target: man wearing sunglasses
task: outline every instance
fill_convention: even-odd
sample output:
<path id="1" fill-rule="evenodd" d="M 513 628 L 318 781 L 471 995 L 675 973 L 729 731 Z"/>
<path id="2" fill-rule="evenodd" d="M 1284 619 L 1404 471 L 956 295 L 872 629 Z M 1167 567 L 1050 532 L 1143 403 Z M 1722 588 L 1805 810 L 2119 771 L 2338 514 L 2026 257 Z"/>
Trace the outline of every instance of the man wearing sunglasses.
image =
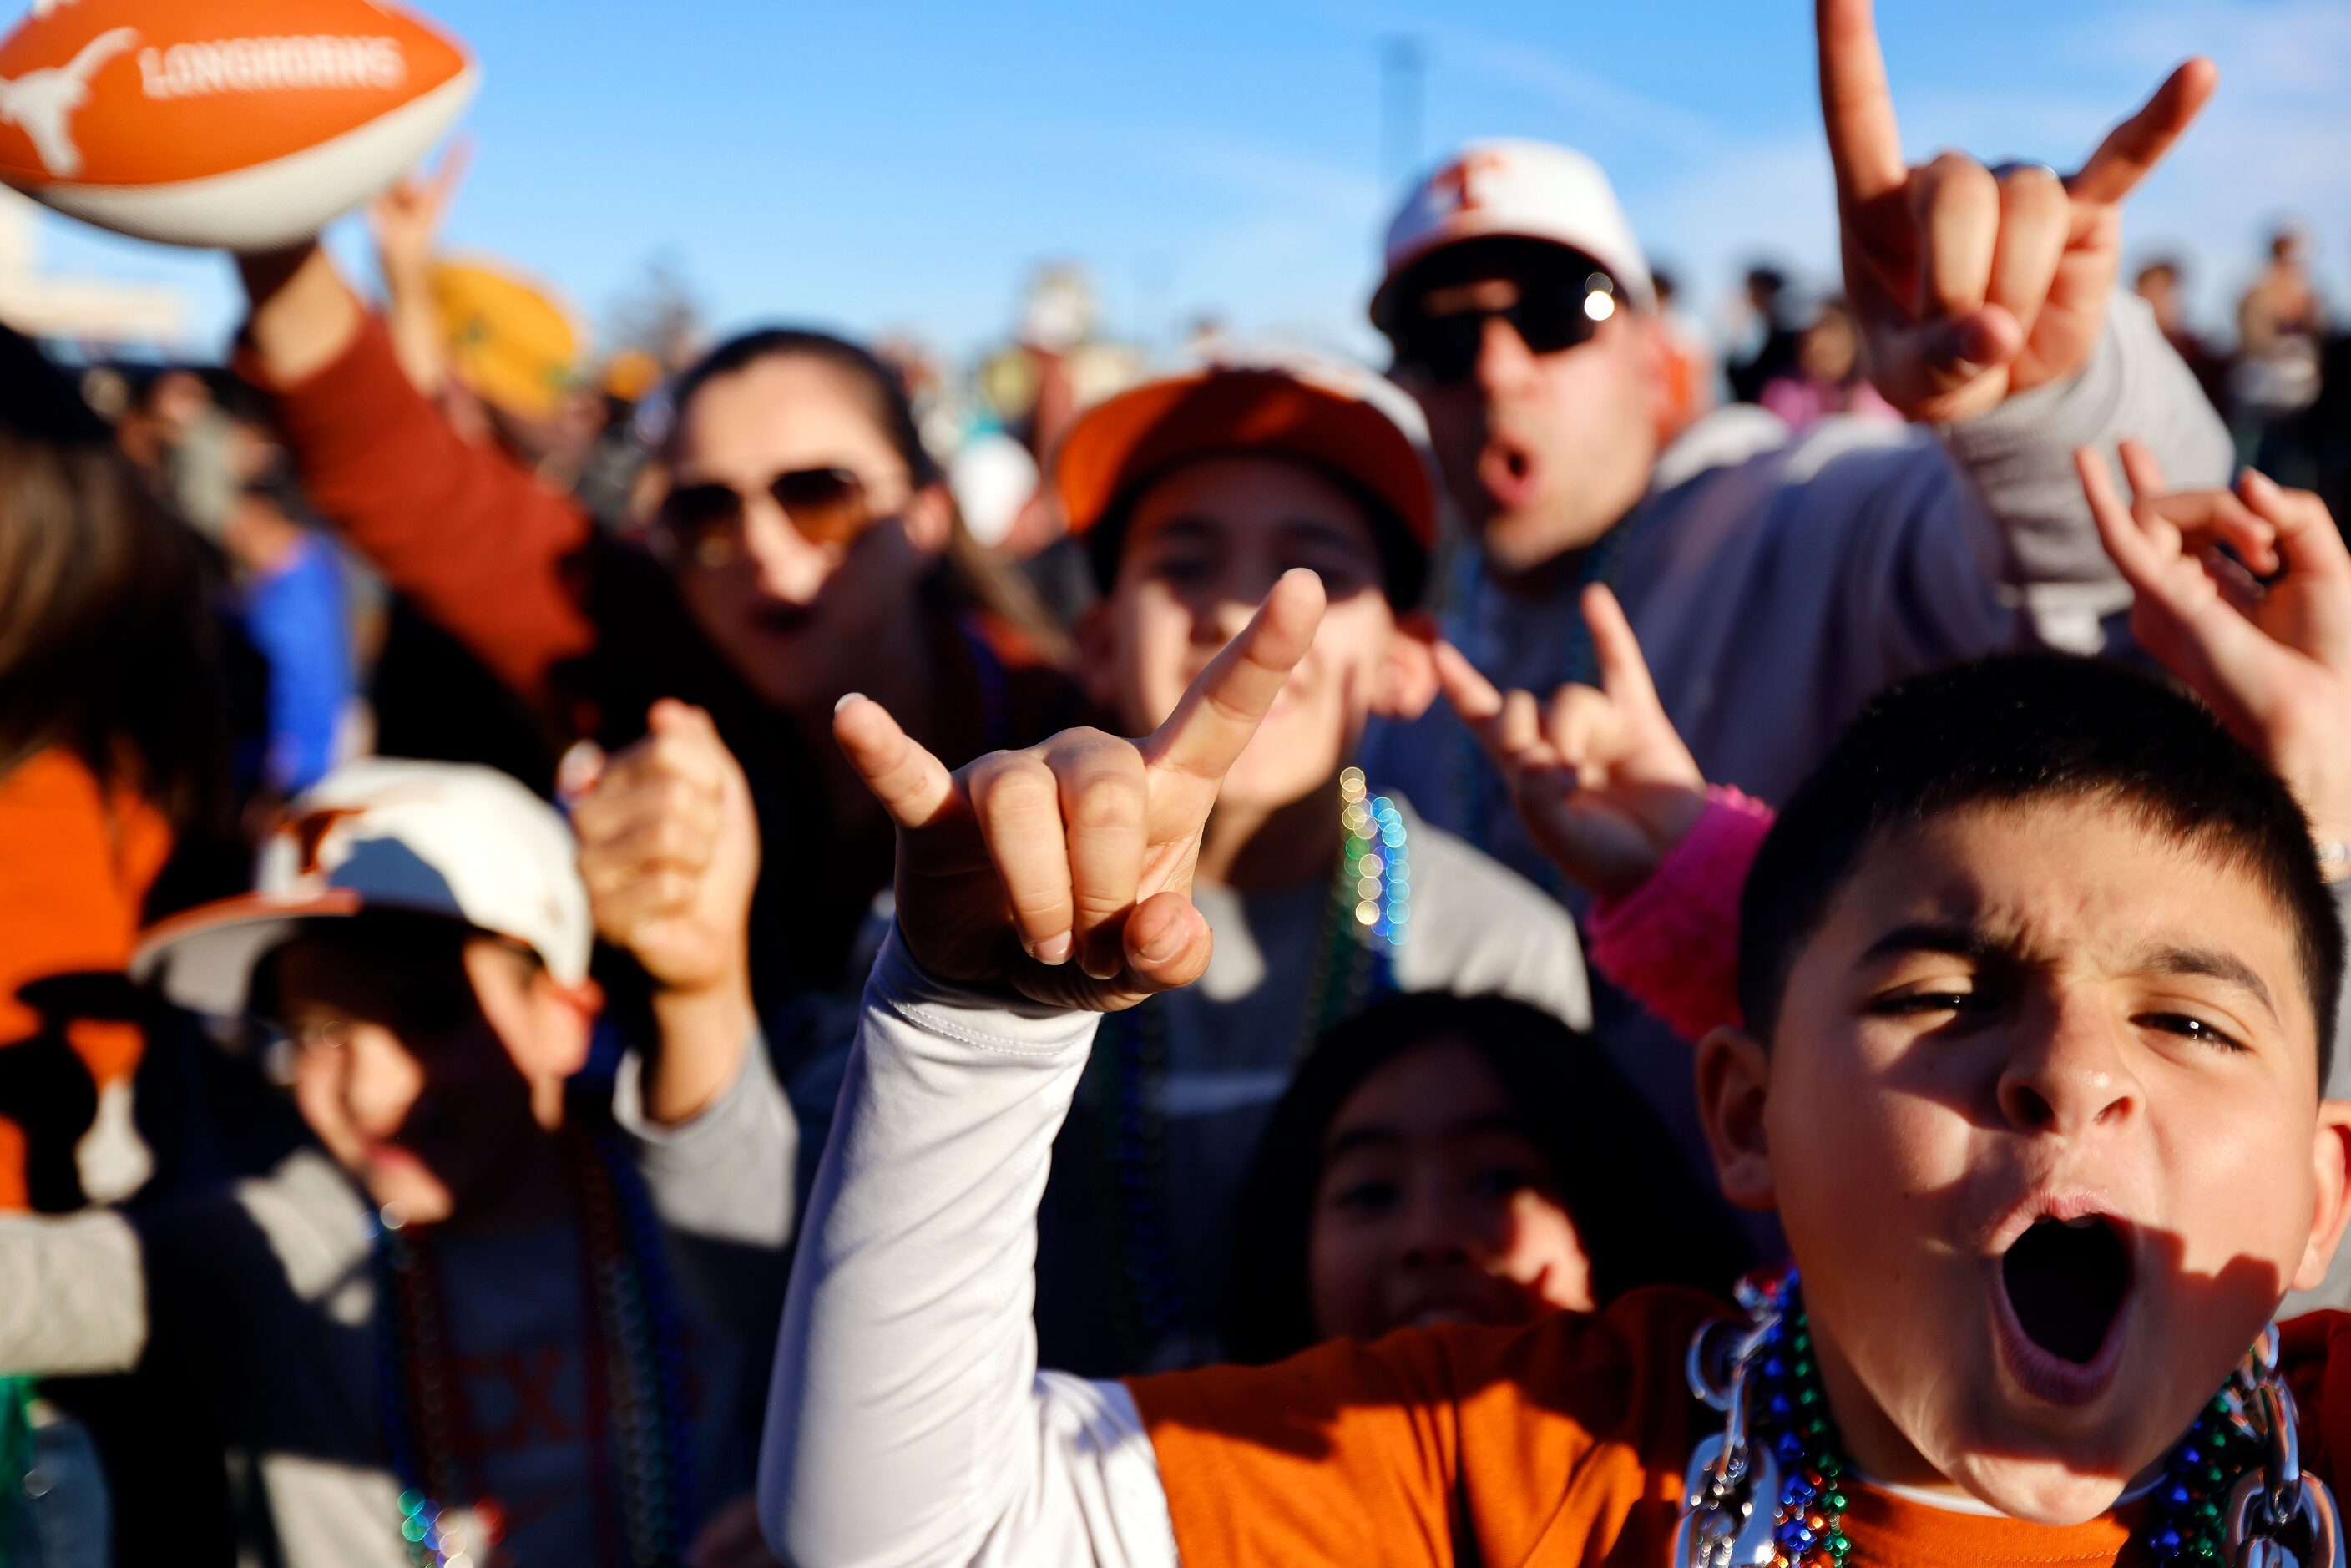
<path id="1" fill-rule="evenodd" d="M 2036 164 L 1996 172 L 1957 152 L 1906 166 L 1867 0 L 1818 0 L 1823 103 L 1840 202 L 1846 290 L 1864 325 L 1872 379 L 1912 425 L 1874 428 L 1834 419 L 1795 438 L 1750 407 L 1722 411 L 1664 449 L 1664 350 L 1643 255 L 1604 174 L 1579 153 L 1535 142 L 1484 142 L 1449 160 L 1409 194 L 1386 235 L 1386 272 L 1370 312 L 1393 346 L 1395 376 L 1423 404 L 1447 492 L 1475 543 L 1448 628 L 1496 684 L 1540 692 L 1593 677 L 1576 596 L 1592 580 L 1613 585 L 1648 653 L 1665 706 L 1707 773 L 1769 799 L 1782 798 L 1869 695 L 1895 679 L 2019 643 L 2095 650 L 2104 617 L 2129 601 L 2105 559 L 2070 463 L 2072 448 L 2137 436 L 2184 485 L 2222 483 L 2231 469 L 2226 430 L 2137 300 L 2116 295 L 2122 200 L 2186 127 L 2214 85 L 2210 63 L 2189 61 L 2066 180 Z M 1491 779 L 1458 762 L 1452 738 L 1423 730 L 1383 747 L 1380 760 L 1421 810 L 1484 839 L 1521 870 L 1541 865 Z"/>

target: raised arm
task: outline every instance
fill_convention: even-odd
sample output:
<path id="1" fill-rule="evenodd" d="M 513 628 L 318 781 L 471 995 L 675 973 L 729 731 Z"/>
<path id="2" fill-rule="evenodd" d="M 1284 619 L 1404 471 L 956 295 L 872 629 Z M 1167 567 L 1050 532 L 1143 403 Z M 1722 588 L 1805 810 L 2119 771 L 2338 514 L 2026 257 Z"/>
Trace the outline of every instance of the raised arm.
<path id="1" fill-rule="evenodd" d="M 1051 1144 L 1084 1062 L 1095 1017 L 1196 977 L 1207 965 L 1210 935 L 1188 896 L 1200 831 L 1225 772 L 1248 741 L 1319 623 L 1322 595 L 1310 573 L 1292 572 L 1156 734 L 1139 743 L 1074 730 L 1026 752 L 993 754 L 952 775 L 870 700 L 846 698 L 835 720 L 841 745 L 899 826 L 898 924 L 871 981 L 833 1134 L 817 1177 L 782 1329 L 761 1466 L 761 1513 L 769 1538 L 785 1560 L 806 1564 L 1174 1564 L 1173 1535 L 1151 1451 L 1125 1391 L 1036 1373 L 1032 1321 L 1035 1219 Z"/>
<path id="2" fill-rule="evenodd" d="M 1861 663 L 1860 691 L 1954 658 L 2022 642 L 2089 651 L 2099 615 L 2125 607 L 2129 598 L 2102 550 L 2071 465 L 2072 450 L 2139 437 L 2187 484 L 2223 484 L 2233 459 L 2227 431 L 2140 301 L 2118 292 L 2123 203 L 2195 119 L 2218 80 L 2210 60 L 2187 60 L 2070 175 L 2033 163 L 1993 169 L 1958 151 L 1907 164 L 1869 0 L 1817 0 L 1820 93 L 1836 184 L 1845 287 L 1865 329 L 1869 371 L 1882 393 L 1909 419 L 1936 427 L 1965 485 L 1927 462 L 1888 471 L 1853 511 L 1865 535 L 1837 547 L 1855 626 L 1843 639 Z"/>
<path id="3" fill-rule="evenodd" d="M 291 251 L 238 258 L 253 309 L 237 368 L 272 399 L 276 417 L 309 500 L 392 584 L 467 644 L 508 685 L 533 700 L 547 697 L 551 668 L 590 649 L 595 632 L 563 570 L 566 560 L 587 543 L 593 528 L 585 513 L 505 455 L 461 438 L 402 371 L 387 335 L 315 243 Z"/>
<path id="4" fill-rule="evenodd" d="M 8 1282 L 0 1292 L 0 1375 L 97 1375 L 128 1371 L 136 1364 L 148 1342 L 147 1290 L 140 1236 L 126 1218 L 110 1209 L 94 1209 L 72 1216 L 0 1215 L 0 1277 Z"/>
<path id="5" fill-rule="evenodd" d="M 1437 666 L 1446 695 L 1504 778 L 1531 835 L 1568 877 L 1596 895 L 1587 923 L 1586 956 L 1595 969 L 1692 1043 L 1718 1026 L 1740 1021 L 1735 985 L 1739 904 L 1746 872 L 1771 819 L 1769 810 L 1733 789 L 1708 788 L 1656 695 L 1636 637 L 1610 590 L 1593 584 L 1582 600 L 1602 685 L 1562 686 L 1546 702 L 1525 691 L 1499 692 L 1450 644 L 1438 644 Z"/>

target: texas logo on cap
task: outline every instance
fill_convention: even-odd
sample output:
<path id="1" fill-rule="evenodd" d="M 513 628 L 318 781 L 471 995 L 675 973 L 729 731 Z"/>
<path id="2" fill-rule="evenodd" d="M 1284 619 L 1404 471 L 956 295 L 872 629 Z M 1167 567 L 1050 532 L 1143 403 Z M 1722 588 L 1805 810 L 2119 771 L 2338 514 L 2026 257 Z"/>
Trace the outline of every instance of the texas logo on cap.
<path id="1" fill-rule="evenodd" d="M 1652 282 L 1640 247 L 1607 177 L 1592 159 L 1565 147 L 1533 141 L 1500 140 L 1470 143 L 1416 182 L 1388 226 L 1384 247 L 1385 276 L 1370 306 L 1375 325 L 1390 320 L 1403 276 L 1423 258 L 1454 244 L 1487 237 L 1527 238 L 1559 245 L 1591 258 L 1615 279 L 1627 298 L 1643 308 L 1654 303 Z"/>

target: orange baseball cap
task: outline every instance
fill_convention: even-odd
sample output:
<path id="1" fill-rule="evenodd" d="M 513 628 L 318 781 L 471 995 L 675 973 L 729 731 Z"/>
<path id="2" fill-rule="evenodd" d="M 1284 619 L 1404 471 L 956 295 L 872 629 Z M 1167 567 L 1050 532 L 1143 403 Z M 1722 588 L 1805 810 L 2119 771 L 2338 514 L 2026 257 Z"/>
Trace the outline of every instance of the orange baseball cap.
<path id="1" fill-rule="evenodd" d="M 1437 494 L 1425 455 L 1426 438 L 1417 410 L 1400 390 L 1373 373 L 1343 365 L 1292 362 L 1222 362 L 1145 382 L 1103 400 L 1079 416 L 1053 455 L 1050 483 L 1072 534 L 1086 534 L 1129 488 L 1188 458 L 1219 453 L 1257 453 L 1294 456 L 1337 472 L 1363 486 L 1400 519 L 1424 551 L 1433 548 L 1437 529 Z"/>

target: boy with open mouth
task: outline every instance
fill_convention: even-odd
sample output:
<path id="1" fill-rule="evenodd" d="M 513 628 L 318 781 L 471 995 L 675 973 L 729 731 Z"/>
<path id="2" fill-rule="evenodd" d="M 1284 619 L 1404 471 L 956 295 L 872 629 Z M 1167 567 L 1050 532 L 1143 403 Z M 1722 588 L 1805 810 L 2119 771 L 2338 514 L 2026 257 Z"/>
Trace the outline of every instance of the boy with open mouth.
<path id="1" fill-rule="evenodd" d="M 2337 1318 L 2305 1319 L 2277 1354 L 2264 1329 L 2286 1290 L 2321 1279 L 2346 1219 L 2351 1111 L 2319 1098 L 2342 974 L 2342 927 L 2294 794 L 2192 700 L 2116 668 L 2035 658 L 1972 665 L 1889 693 L 1790 803 L 1748 878 L 1739 979 L 1747 1028 L 1710 1033 L 1699 1054 L 1699 1099 L 1726 1194 L 1780 1215 L 1801 1272 L 1750 1290 L 1743 1325 L 1701 1297 L 1660 1291 L 1510 1331 L 1444 1326 L 1320 1348 L 1284 1364 L 1092 1385 L 1036 1371 L 1024 1311 L 1040 1162 L 1101 1012 L 1187 981 L 1207 963 L 1207 933 L 1186 898 L 1193 845 L 1217 784 L 1311 637 L 1321 595 L 1294 573 L 1161 729 L 1139 744 L 1071 734 L 1039 750 L 1062 784 L 1063 822 L 982 844 L 967 802 L 985 760 L 953 777 L 867 702 L 842 706 L 842 745 L 901 824 L 899 927 L 879 966 L 786 1319 L 763 1464 L 762 1514 L 789 1560 L 967 1563 L 1988 1563 L 2201 1560 L 2277 1539 L 2305 1562 L 2330 1560 L 2340 1532 L 2324 1478 L 2351 1433 L 2335 1382 Z M 1007 936 L 999 865 L 1065 865 L 1075 938 L 1117 931 L 1121 972 L 1106 980 L 1033 959 Z"/>

